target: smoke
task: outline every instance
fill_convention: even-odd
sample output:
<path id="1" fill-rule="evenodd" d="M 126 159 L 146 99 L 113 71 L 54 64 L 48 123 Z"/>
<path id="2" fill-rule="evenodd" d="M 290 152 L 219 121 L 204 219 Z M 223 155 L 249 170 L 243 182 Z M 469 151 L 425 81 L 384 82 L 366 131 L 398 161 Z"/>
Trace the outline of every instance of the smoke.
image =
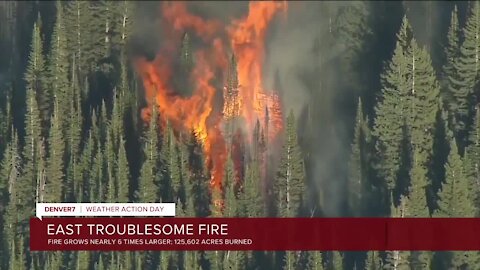
<path id="1" fill-rule="evenodd" d="M 134 17 L 135 17 L 132 34 L 127 47 L 127 52 L 131 60 L 132 59 L 138 57 L 145 57 L 149 60 L 153 60 L 154 57 L 160 42 L 161 30 L 160 26 L 161 24 L 161 18 L 158 16 L 160 7 L 158 2 L 143 1 L 139 1 L 136 7 Z"/>
<path id="2" fill-rule="evenodd" d="M 326 216 L 342 215 L 342 203 L 346 197 L 345 183 L 348 155 L 350 151 L 349 128 L 351 124 L 351 111 L 342 104 L 345 99 L 355 100 L 354 89 L 345 87 L 344 81 L 349 79 L 345 71 L 339 64 L 339 58 L 347 51 L 347 46 L 337 41 L 335 35 L 336 14 L 344 7 L 351 5 L 351 3 L 337 2 L 291 2 L 287 20 L 277 19 L 276 23 L 272 28 L 268 42 L 267 52 L 266 77 L 267 89 L 277 88 L 281 93 L 282 99 L 285 105 L 285 113 L 292 109 L 298 118 L 300 136 L 304 150 L 308 155 L 308 170 L 310 190 L 310 202 L 312 210 L 320 206 Z"/>
<path id="3" fill-rule="evenodd" d="M 334 33 L 336 14 L 344 7 L 351 5 L 351 3 L 339 2 L 290 2 L 287 15 L 279 14 L 271 24 L 267 33 L 265 53 L 264 78 L 264 88 L 279 92 L 282 99 L 285 115 L 292 109 L 298 119 L 298 129 L 303 148 L 308 157 L 309 198 L 313 208 L 320 206 L 327 216 L 341 215 L 342 202 L 345 198 L 345 187 L 346 166 L 350 149 L 349 129 L 352 124 L 350 110 L 344 106 L 344 100 L 356 100 L 354 89 L 346 87 L 345 81 L 349 79 L 344 72 L 339 60 L 349 47 L 337 41 Z M 130 45 L 130 54 L 136 56 L 142 55 L 151 60 L 167 36 L 161 24 L 160 6 L 153 2 L 143 2 L 137 10 L 133 41 Z M 246 15 L 248 11 L 248 2 L 242 1 L 228 2 L 188 2 L 189 11 L 206 19 L 213 19 L 228 22 Z M 212 44 L 203 44 L 203 46 L 212 46 Z"/>
<path id="4" fill-rule="evenodd" d="M 442 64 L 442 60 L 444 57 L 444 44 L 446 44 L 446 34 L 449 26 L 450 20 L 445 18 L 450 18 L 450 14 L 453 9 L 454 5 L 460 6 L 460 16 L 462 16 L 462 10 L 461 9 L 464 3 L 458 2 L 454 3 L 447 1 L 435 1 L 415 2 L 405 1 L 403 3 L 405 12 L 411 24 L 416 39 L 419 44 L 428 47 L 435 65 L 438 69 Z"/>

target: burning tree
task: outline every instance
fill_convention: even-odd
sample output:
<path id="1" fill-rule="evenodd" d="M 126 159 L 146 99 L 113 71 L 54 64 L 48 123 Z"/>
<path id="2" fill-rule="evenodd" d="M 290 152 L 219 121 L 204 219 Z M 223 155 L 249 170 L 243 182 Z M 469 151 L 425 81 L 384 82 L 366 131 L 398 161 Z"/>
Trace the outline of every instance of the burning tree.
<path id="1" fill-rule="evenodd" d="M 232 155 L 237 179 L 241 180 L 244 174 L 243 161 L 247 155 L 245 143 L 250 143 L 255 125 L 258 120 L 265 124 L 264 129 L 269 139 L 275 138 L 282 126 L 282 116 L 279 97 L 273 94 L 267 94 L 263 88 L 264 38 L 269 24 L 277 12 L 285 9 L 285 3 L 273 2 L 250 2 L 249 7 L 249 14 L 245 17 L 234 21 L 226 26 L 214 19 L 208 20 L 190 13 L 182 2 L 163 3 L 163 22 L 168 26 L 166 43 L 159 51 L 155 59 L 151 62 L 138 58 L 135 64 L 143 82 L 149 104 L 143 114 L 146 122 L 151 106 L 158 106 L 160 120 L 164 123 L 168 121 L 177 132 L 183 133 L 193 131 L 201 146 L 205 159 L 205 164 L 210 176 L 211 195 L 216 209 L 221 208 L 223 197 L 223 185 L 224 169 L 227 157 Z M 191 95 L 180 95 L 171 80 L 175 75 L 172 67 L 176 61 L 171 52 L 181 47 L 181 63 L 192 88 Z M 215 100 L 217 89 L 213 81 L 218 72 L 224 74 L 223 108 L 219 108 Z M 186 31 L 199 37 L 203 42 L 214 45 L 192 51 L 190 45 L 190 36 Z M 226 58 L 228 45 L 233 52 L 229 62 Z M 227 36 L 229 40 L 223 40 L 221 36 Z"/>

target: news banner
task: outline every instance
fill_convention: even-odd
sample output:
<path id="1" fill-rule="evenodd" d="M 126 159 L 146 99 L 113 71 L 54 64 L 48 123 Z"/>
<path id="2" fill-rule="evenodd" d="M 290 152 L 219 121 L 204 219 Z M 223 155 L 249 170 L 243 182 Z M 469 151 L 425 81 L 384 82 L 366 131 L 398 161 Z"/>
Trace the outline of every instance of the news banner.
<path id="1" fill-rule="evenodd" d="M 36 216 L 30 219 L 30 247 L 31 251 L 76 250 L 130 251 L 141 250 L 341 250 L 345 251 L 362 250 L 480 250 L 480 219 L 474 218 L 195 218 L 175 217 L 176 211 L 174 203 L 38 203 L 36 207 Z"/>

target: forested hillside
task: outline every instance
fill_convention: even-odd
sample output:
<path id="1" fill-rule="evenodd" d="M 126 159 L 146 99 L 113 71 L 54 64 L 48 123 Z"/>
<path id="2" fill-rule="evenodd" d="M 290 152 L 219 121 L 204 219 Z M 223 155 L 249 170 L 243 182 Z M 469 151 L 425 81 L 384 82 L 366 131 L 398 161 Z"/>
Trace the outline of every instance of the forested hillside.
<path id="1" fill-rule="evenodd" d="M 178 217 L 316 217 L 339 216 L 416 217 L 478 217 L 480 208 L 480 105 L 479 100 L 480 2 L 246 2 L 223 3 L 211 2 L 56 1 L 0 2 L 0 236 L 0 269 L 98 269 L 370 269 L 480 269 L 480 252 L 334 251 L 270 252 L 252 251 L 72 252 L 29 252 L 29 218 L 35 215 L 35 202 L 176 202 Z"/>

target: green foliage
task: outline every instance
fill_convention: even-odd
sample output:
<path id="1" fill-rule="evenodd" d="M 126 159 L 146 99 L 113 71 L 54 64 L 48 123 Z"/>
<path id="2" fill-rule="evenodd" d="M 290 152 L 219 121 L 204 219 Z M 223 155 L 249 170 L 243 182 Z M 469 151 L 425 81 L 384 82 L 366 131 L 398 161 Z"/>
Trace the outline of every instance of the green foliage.
<path id="1" fill-rule="evenodd" d="M 474 217 L 476 212 L 474 202 L 472 199 L 473 196 L 472 191 L 472 185 L 465 173 L 464 163 L 458 153 L 458 149 L 455 142 L 453 141 L 450 148 L 450 152 L 446 166 L 446 178 L 441 191 L 439 194 L 439 209 L 436 211 L 435 216 L 444 217 Z"/>
<path id="2" fill-rule="evenodd" d="M 292 217 L 304 215 L 308 203 L 317 204 L 316 200 L 306 201 L 307 193 L 316 195 L 317 190 L 306 190 L 307 180 L 317 184 L 313 170 L 320 170 L 303 143 L 317 138 L 315 112 L 326 88 L 336 86 L 319 78 L 321 91 L 311 91 L 306 120 L 289 112 L 278 145 L 266 137 L 267 128 L 258 119 L 250 137 L 244 141 L 249 144 L 241 163 L 227 155 L 222 190 L 212 189 L 201 142 L 187 130 L 179 130 L 154 108 L 149 123 L 144 123 L 139 114 L 143 106 L 138 81 L 130 65 L 131 56 L 126 43 L 133 34 L 135 3 L 131 1 L 73 1 L 65 2 L 57 1 L 52 15 L 39 8 L 46 23 L 20 24 L 24 5 L 6 4 L 1 9 L 10 18 L 18 13 L 18 27 L 9 20 L 4 28 L 11 34 L 15 28 L 21 35 L 6 39 L 11 46 L 22 48 L 23 27 L 32 32 L 27 34 L 28 58 L 25 70 L 20 70 L 19 63 L 3 63 L 0 72 L 0 161 L 0 209 L 3 245 L 0 249 L 0 269 L 108 269 L 112 270 L 137 269 L 343 269 L 352 263 L 338 251 L 325 254 L 316 251 L 260 252 L 243 251 L 81 252 L 32 253 L 28 248 L 28 219 L 33 215 L 35 201 L 56 202 L 70 201 L 89 202 L 161 202 L 172 201 L 176 203 L 178 216 L 189 217 L 227 216 L 258 217 L 269 215 Z M 480 203 L 480 109 L 475 114 L 479 63 L 480 4 L 473 2 L 469 4 L 465 26 L 459 22 L 459 9 L 453 8 L 444 52 L 445 60 L 438 78 L 429 51 L 415 41 L 424 39 L 414 32 L 405 15 L 397 32 L 394 50 L 381 75 L 379 99 L 372 115 L 370 94 L 377 90 L 375 84 L 359 83 L 361 57 L 377 39 L 374 31 L 388 31 L 387 26 L 376 27 L 370 21 L 377 10 L 376 3 L 359 2 L 337 5 L 325 14 L 330 16 L 330 35 L 324 35 L 321 42 L 341 51 L 340 55 L 329 54 L 328 65 L 340 70 L 346 85 L 354 91 L 370 88 L 358 103 L 348 163 L 337 164 L 348 172 L 344 196 L 351 215 L 367 215 L 374 203 L 372 196 L 391 199 L 382 203 L 391 206 L 390 217 L 470 217 L 478 215 Z M 427 269 L 434 260 L 430 252 L 386 251 L 385 259 L 376 251 L 368 251 L 364 262 L 355 259 L 355 269 L 364 264 L 366 269 Z M 181 74 L 175 74 L 174 88 L 195 89 L 194 80 L 189 80 L 194 63 L 195 37 L 186 31 L 176 42 L 179 47 L 174 69 L 181 67 Z M 479 262 L 479 252 L 456 252 L 436 253 L 445 268 L 475 269 Z M 226 83 L 225 94 L 235 98 L 242 89 L 237 76 L 239 60 L 232 55 L 228 70 L 218 70 L 216 81 Z M 222 127 L 229 144 L 236 127 L 230 122 Z M 313 72 L 325 73 L 324 56 Z M 23 71 L 24 84 L 13 77 Z M 223 200 L 222 213 L 214 203 Z M 15 57 L 5 57 L 6 61 L 21 55 L 14 47 Z M 371 132 L 369 128 L 369 119 L 375 120 Z M 291 105 L 296 102 L 286 99 L 283 105 Z M 379 186 L 373 179 L 384 181 Z M 445 123 L 445 131 L 437 129 Z M 386 211 L 374 215 L 389 215 Z"/>
<path id="3" fill-rule="evenodd" d="M 293 111 L 291 111 L 287 118 L 286 137 L 283 149 L 281 159 L 274 186 L 279 215 L 285 217 L 292 217 L 297 215 L 302 202 L 305 186 L 304 188 L 305 180 L 304 161 L 298 144 L 296 126 Z"/>
<path id="4" fill-rule="evenodd" d="M 158 200 L 157 186 L 158 180 L 158 171 L 159 159 L 158 154 L 159 150 L 158 125 L 158 116 L 156 108 L 154 107 L 146 137 L 144 143 L 144 155 L 145 159 L 141 171 L 141 175 L 139 181 L 139 188 L 137 196 L 138 200 L 142 202 L 157 202 Z"/>
<path id="5" fill-rule="evenodd" d="M 44 202 L 62 202 L 63 197 L 64 193 L 64 187 L 65 173 L 64 168 L 65 148 L 65 144 L 62 132 L 61 124 L 60 120 L 59 111 L 57 107 L 55 107 L 55 111 L 52 120 L 52 124 L 50 129 L 50 133 L 49 140 L 50 144 L 47 175 L 47 180 L 45 186 L 45 193 Z"/>
<path id="6" fill-rule="evenodd" d="M 51 92 L 56 109 L 62 113 L 57 116 L 62 131 L 66 128 L 66 122 L 70 116 L 72 105 L 70 101 L 72 93 L 68 78 L 69 72 L 69 59 L 65 20 L 64 16 L 63 7 L 60 1 L 56 1 L 56 19 L 51 40 L 51 49 L 48 60 L 47 73 L 49 91 Z"/>
<path id="7" fill-rule="evenodd" d="M 453 11 L 452 11 L 449 30 L 447 36 L 447 43 L 445 47 L 445 54 L 446 62 L 443 68 L 443 86 L 442 97 L 446 104 L 450 114 L 450 118 L 453 119 L 455 131 L 459 131 L 462 127 L 462 123 L 456 123 L 464 119 L 457 119 L 460 115 L 456 112 L 463 112 L 466 110 L 467 102 L 463 94 L 459 89 L 457 84 L 459 74 L 457 68 L 458 59 L 460 52 L 460 28 L 458 18 L 458 9 L 456 5 Z"/>
<path id="8" fill-rule="evenodd" d="M 41 114 L 39 116 L 42 121 L 42 126 L 45 126 L 45 123 L 49 118 L 51 106 L 51 95 L 47 89 L 47 86 L 45 72 L 46 68 L 45 65 L 45 61 L 43 53 L 43 41 L 41 37 L 41 33 L 40 26 L 41 24 L 40 19 L 34 24 L 33 28 L 32 37 L 28 62 L 27 69 L 25 73 L 25 78 L 27 91 L 33 92 L 33 94 L 37 100 L 38 104 L 38 109 Z"/>
<path id="9" fill-rule="evenodd" d="M 376 116 L 373 134 L 377 139 L 377 143 L 376 147 L 380 160 L 381 174 L 385 180 L 387 188 L 391 190 L 397 185 L 397 177 L 401 166 L 403 166 L 401 158 L 401 146 L 403 138 L 403 125 L 409 114 L 407 97 L 408 95 L 408 88 L 407 79 L 409 75 L 407 59 L 407 51 L 411 38 L 411 28 L 405 16 L 399 32 L 397 35 L 398 38 L 392 59 L 381 77 L 382 81 L 381 99 L 375 108 Z"/>
<path id="10" fill-rule="evenodd" d="M 366 209 L 366 198 L 364 197 L 370 190 L 371 180 L 370 163 L 371 165 L 370 154 L 370 131 L 368 126 L 368 122 L 364 117 L 361 99 L 359 99 L 355 123 L 354 134 L 354 139 L 352 144 L 349 165 L 349 170 L 348 185 L 349 195 L 348 200 L 350 209 L 354 215 L 362 215 Z"/>
<path id="11" fill-rule="evenodd" d="M 466 23 L 463 29 L 463 36 L 464 40 L 460 48 L 460 55 L 455 63 L 455 67 L 458 72 L 458 77 L 453 80 L 456 87 L 455 94 L 458 104 L 456 110 L 457 114 L 459 129 L 464 132 L 461 136 L 465 137 L 465 130 L 469 130 L 469 119 L 472 113 L 472 106 L 474 90 L 477 84 L 478 68 L 478 58 L 480 47 L 478 38 L 478 34 L 480 30 L 480 6 L 478 2 L 473 2 L 470 6 Z M 460 138 L 462 142 L 466 138 Z M 462 144 L 460 148 L 464 147 L 464 142 Z"/>
<path id="12" fill-rule="evenodd" d="M 344 259 L 342 253 L 338 251 L 333 251 L 331 255 L 332 256 L 331 260 L 333 268 L 333 269 L 338 270 L 343 270 L 344 268 Z"/>

